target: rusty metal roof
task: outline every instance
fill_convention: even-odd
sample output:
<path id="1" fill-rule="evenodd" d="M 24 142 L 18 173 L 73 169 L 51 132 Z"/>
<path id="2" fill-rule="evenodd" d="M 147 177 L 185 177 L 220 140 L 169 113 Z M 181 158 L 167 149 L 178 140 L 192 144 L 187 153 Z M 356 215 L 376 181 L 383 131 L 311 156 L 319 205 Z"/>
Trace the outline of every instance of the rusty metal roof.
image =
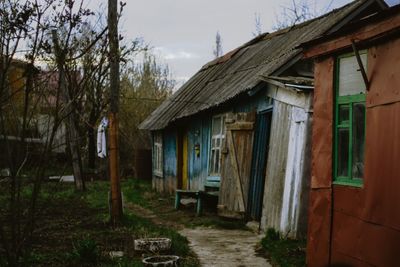
<path id="1" fill-rule="evenodd" d="M 265 33 L 221 57 L 210 62 L 205 65 L 175 93 L 161 104 L 139 127 L 142 129 L 155 130 L 163 129 L 171 123 L 205 110 L 215 107 L 256 86 L 260 81 L 260 76 L 276 75 L 277 71 L 293 60 L 299 60 L 301 51 L 300 44 L 327 33 L 333 28 L 337 28 L 361 9 L 377 2 L 373 0 L 358 0 L 315 19 L 269 34 Z"/>

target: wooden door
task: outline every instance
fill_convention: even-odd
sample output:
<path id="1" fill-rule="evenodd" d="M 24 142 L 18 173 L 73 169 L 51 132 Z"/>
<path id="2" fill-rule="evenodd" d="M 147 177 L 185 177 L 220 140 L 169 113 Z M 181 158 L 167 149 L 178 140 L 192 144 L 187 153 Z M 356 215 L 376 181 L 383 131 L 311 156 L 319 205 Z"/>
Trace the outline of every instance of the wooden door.
<path id="1" fill-rule="evenodd" d="M 245 216 L 248 199 L 248 195 L 250 180 L 251 161 L 253 144 L 253 130 L 255 117 L 255 113 L 241 113 L 233 115 L 231 118 L 226 118 L 226 133 L 225 146 L 222 150 L 221 175 L 221 183 L 219 197 L 218 211 L 219 215 L 229 217 L 243 218 Z"/>

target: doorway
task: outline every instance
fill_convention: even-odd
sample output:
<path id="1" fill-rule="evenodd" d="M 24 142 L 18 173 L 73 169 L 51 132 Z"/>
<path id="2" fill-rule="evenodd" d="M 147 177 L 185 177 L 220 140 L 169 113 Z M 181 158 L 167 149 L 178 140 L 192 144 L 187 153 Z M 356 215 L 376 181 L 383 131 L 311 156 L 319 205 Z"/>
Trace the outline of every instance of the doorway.
<path id="1" fill-rule="evenodd" d="M 272 116 L 272 110 L 266 110 L 268 111 L 261 112 L 257 114 L 256 119 L 255 131 L 252 160 L 249 192 L 248 205 L 247 210 L 249 219 L 257 221 L 260 221 L 262 213 L 264 190 L 265 179 L 266 165 L 268 156 L 270 132 Z"/>

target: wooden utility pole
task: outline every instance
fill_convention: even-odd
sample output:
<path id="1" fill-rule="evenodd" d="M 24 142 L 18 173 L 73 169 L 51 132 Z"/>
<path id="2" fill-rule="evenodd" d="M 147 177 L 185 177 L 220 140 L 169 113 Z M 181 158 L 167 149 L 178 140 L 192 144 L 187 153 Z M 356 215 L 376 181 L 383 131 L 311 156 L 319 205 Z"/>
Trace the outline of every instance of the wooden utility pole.
<path id="1" fill-rule="evenodd" d="M 79 142 L 78 144 L 79 136 L 78 131 L 75 124 L 74 117 L 74 110 L 72 101 L 67 88 L 66 81 L 64 65 L 65 61 L 65 52 L 61 48 L 59 44 L 57 32 L 56 30 L 52 30 L 52 36 L 56 61 L 59 74 L 59 83 L 62 99 L 64 103 L 65 107 L 65 113 L 67 114 L 66 123 L 66 129 L 72 160 L 74 179 L 76 189 L 80 191 L 85 191 L 85 184 L 83 178 L 82 163 L 79 150 Z"/>
<path id="2" fill-rule="evenodd" d="M 110 81 L 110 103 L 109 126 L 109 163 L 111 186 L 111 220 L 114 226 L 118 223 L 122 217 L 122 203 L 120 183 L 119 173 L 118 132 L 119 91 L 119 47 L 118 24 L 117 12 L 118 8 L 118 0 L 108 0 L 108 31 L 109 41 Z"/>

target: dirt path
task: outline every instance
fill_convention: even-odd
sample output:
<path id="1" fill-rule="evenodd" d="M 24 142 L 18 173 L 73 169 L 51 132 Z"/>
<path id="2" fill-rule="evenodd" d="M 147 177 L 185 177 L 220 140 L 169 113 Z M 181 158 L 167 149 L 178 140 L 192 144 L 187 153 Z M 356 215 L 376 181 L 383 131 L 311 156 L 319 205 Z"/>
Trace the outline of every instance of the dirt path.
<path id="1" fill-rule="evenodd" d="M 183 224 L 173 220 L 174 216 L 169 219 L 162 218 L 152 211 L 135 204 L 127 203 L 125 207 L 130 210 L 141 216 L 151 220 L 155 224 L 178 229 L 180 234 L 187 237 L 190 242 L 190 247 L 196 254 L 202 266 L 209 267 L 215 266 L 218 267 L 236 267 L 240 266 L 253 267 L 263 266 L 267 267 L 271 266 L 265 258 L 256 255 L 256 246 L 262 237 L 250 231 L 244 230 L 234 230 L 218 229 L 207 227 L 185 228 Z"/>
<path id="2" fill-rule="evenodd" d="M 267 266 L 265 267 L 271 266 L 265 258 L 256 255 L 255 249 L 255 245 L 260 241 L 261 237 L 249 231 L 241 230 L 226 230 L 207 228 L 200 227 L 202 228 L 189 229 L 187 228 L 180 231 L 180 233 L 189 239 L 191 248 L 197 255 L 202 265 L 207 267 L 212 266 L 232 266 L 230 267 L 239 266 Z"/>

